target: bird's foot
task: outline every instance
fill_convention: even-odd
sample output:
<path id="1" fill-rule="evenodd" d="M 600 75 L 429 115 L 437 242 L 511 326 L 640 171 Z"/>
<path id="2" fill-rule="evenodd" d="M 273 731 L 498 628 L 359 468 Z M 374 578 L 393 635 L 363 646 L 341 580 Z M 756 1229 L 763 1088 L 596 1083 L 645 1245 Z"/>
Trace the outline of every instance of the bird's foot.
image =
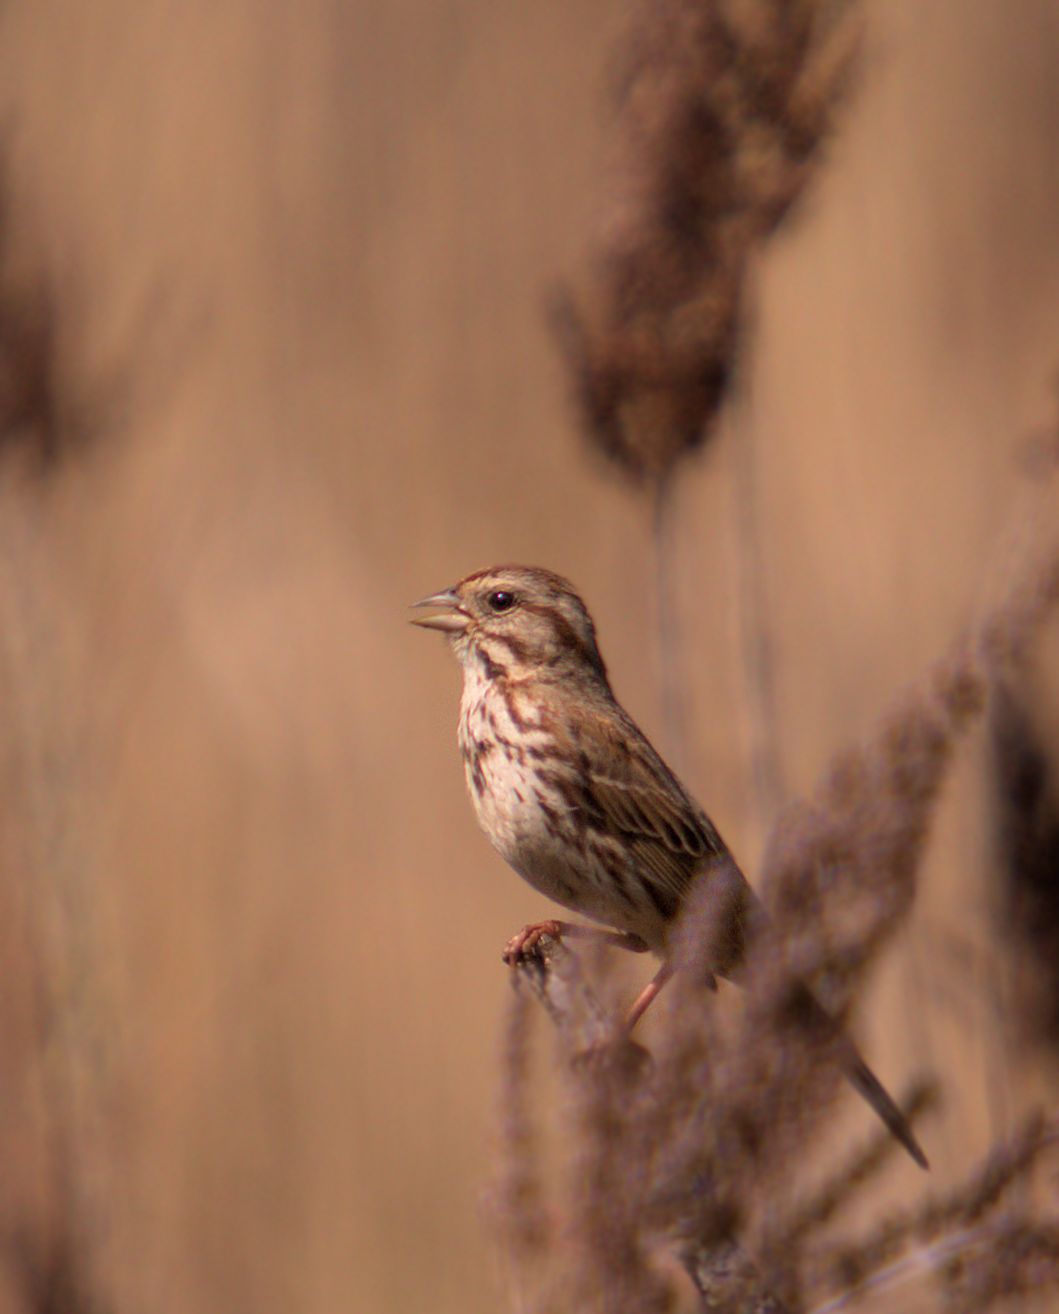
<path id="1" fill-rule="evenodd" d="M 546 936 L 556 940 L 561 940 L 565 928 L 564 924 L 553 918 L 538 923 L 528 924 L 507 942 L 503 955 L 503 961 L 510 966 L 514 966 L 532 954 L 540 940 Z"/>
<path id="2" fill-rule="evenodd" d="M 544 921 L 527 925 L 507 942 L 503 955 L 503 961 L 510 965 L 515 965 L 534 952 L 539 941 L 545 936 L 557 940 L 575 938 L 615 946 L 634 953 L 648 952 L 649 946 L 641 937 L 631 932 L 606 930 L 595 926 L 589 926 L 552 919 Z"/>

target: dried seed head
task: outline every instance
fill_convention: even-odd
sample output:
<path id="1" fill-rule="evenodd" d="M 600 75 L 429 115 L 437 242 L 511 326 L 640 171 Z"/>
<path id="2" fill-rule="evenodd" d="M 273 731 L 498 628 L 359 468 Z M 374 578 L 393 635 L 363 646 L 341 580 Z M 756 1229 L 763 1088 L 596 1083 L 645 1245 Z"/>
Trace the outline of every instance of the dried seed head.
<path id="1" fill-rule="evenodd" d="M 707 439 L 737 364 L 743 303 L 754 257 L 806 187 L 852 79 L 859 32 L 846 7 L 687 0 L 644 5 L 616 81 L 620 151 L 614 198 L 583 286 L 559 299 L 553 316 L 589 441 L 634 482 L 658 483 Z"/>

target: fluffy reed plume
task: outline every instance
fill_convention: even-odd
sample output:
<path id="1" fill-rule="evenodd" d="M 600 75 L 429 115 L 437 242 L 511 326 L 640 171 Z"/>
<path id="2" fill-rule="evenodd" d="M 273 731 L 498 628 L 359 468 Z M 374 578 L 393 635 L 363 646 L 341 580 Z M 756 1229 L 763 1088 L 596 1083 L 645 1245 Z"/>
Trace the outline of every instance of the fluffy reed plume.
<path id="1" fill-rule="evenodd" d="M 587 432 L 594 445 L 633 481 L 662 484 L 681 457 L 704 443 L 735 367 L 743 304 L 754 255 L 801 195 L 814 169 L 851 79 L 858 34 L 847 5 L 829 0 L 652 0 L 641 8 L 617 82 L 617 139 L 622 153 L 613 205 L 582 286 L 561 299 L 556 322 Z"/>
<path id="2" fill-rule="evenodd" d="M 526 1308 L 613 1312 L 672 1309 L 675 1297 L 658 1255 L 676 1255 L 711 1311 L 791 1311 L 852 1306 L 859 1291 L 927 1274 L 939 1283 L 951 1309 L 982 1309 L 1059 1275 L 1059 1230 L 1026 1196 L 1012 1207 L 1010 1185 L 1027 1179 L 1056 1139 L 1057 1123 L 1034 1119 L 957 1189 L 876 1224 L 860 1241 L 838 1244 L 828 1239 L 852 1195 L 863 1191 L 892 1153 L 893 1143 L 876 1140 L 812 1195 L 797 1176 L 809 1143 L 823 1137 L 840 1084 L 833 1034 L 806 1005 L 805 981 L 838 1017 L 846 1016 L 878 954 L 905 921 L 913 903 L 924 845 L 954 753 L 1000 677 L 1023 660 L 1047 612 L 1059 602 L 1059 549 L 1053 532 L 1045 550 L 1023 569 L 1005 597 L 882 720 L 872 738 L 834 763 L 812 800 L 793 807 L 774 830 L 759 882 L 774 918 L 750 952 L 739 1011 L 724 1007 L 706 983 L 711 944 L 728 917 L 715 888 L 691 903 L 682 924 L 676 952 L 681 969 L 659 1011 L 649 1064 L 631 1062 L 627 1046 L 606 1061 L 566 1065 L 569 1091 L 570 1180 L 552 1186 L 553 1242 L 541 1242 L 532 1272 L 550 1274 Z M 571 996 L 568 974 L 563 996 L 549 999 L 571 1054 L 565 1012 L 597 1008 Z M 511 1068 L 507 1080 L 509 1103 L 522 1075 Z M 907 1108 L 922 1109 L 926 1097 L 921 1084 Z M 539 975 L 532 987 L 547 996 Z"/>

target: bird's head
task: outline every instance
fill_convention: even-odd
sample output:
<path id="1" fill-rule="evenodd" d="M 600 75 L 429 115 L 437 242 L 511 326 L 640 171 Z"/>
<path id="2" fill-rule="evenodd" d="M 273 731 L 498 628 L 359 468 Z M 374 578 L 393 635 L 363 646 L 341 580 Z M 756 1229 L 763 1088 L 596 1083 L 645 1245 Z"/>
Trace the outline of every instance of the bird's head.
<path id="1" fill-rule="evenodd" d="M 413 619 L 415 624 L 444 632 L 463 667 L 478 661 L 495 674 L 526 676 L 546 670 L 590 670 L 605 681 L 606 671 L 598 649 L 594 625 L 586 607 L 570 583 L 557 574 L 541 568 L 507 565 L 475 572 L 448 589 L 440 591 L 413 605 L 418 608 L 432 608 L 433 615 Z"/>

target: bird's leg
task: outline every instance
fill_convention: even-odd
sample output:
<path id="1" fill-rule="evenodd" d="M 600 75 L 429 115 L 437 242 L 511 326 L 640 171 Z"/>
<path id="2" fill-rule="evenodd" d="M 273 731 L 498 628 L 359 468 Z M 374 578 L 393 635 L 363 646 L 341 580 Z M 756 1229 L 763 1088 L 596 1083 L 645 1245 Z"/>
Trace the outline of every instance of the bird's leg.
<path id="1" fill-rule="evenodd" d="M 503 955 L 504 962 L 512 966 L 531 953 L 540 939 L 545 936 L 558 940 L 565 938 L 591 939 L 637 953 L 646 952 L 649 946 L 638 936 L 631 933 L 610 931 L 557 920 L 550 919 L 538 923 L 528 924 L 507 942 Z"/>
<path id="2" fill-rule="evenodd" d="M 656 974 L 647 984 L 633 1003 L 625 1019 L 623 1028 L 625 1035 L 629 1034 L 647 1009 L 673 975 L 675 968 L 668 962 L 663 962 Z"/>

